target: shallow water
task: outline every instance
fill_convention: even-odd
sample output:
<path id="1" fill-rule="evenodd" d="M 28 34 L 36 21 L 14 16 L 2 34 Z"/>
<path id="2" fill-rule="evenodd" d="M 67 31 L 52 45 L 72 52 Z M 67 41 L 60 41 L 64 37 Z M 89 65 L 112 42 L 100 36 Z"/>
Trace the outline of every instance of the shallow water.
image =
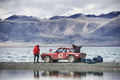
<path id="1" fill-rule="evenodd" d="M 0 48 L 0 62 L 33 62 L 33 48 L 35 47 L 29 47 L 29 48 L 24 47 L 22 48 Z M 86 58 L 90 58 L 92 59 L 93 57 L 97 57 L 99 55 L 103 57 L 103 61 L 106 62 L 120 62 L 120 47 L 82 47 L 81 50 L 81 52 L 83 52 L 87 54 Z M 41 55 L 43 53 L 49 52 L 49 49 L 53 49 L 53 51 L 54 53 L 56 49 L 60 47 L 40 47 L 40 51 Z M 67 60 L 61 60 L 58 62 L 67 62 Z M 42 61 L 40 57 L 40 62 L 43 62 L 43 59 Z"/>
<path id="2" fill-rule="evenodd" d="M 67 71 L 42 71 L 26 70 L 0 70 L 0 80 L 119 80 L 120 78 L 120 73 L 114 72 L 83 72 Z"/>

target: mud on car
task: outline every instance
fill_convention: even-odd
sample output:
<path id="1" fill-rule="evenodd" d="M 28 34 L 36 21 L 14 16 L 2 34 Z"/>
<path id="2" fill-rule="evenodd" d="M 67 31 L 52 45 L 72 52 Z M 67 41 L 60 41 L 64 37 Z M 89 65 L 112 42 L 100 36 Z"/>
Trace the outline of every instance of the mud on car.
<path id="1" fill-rule="evenodd" d="M 78 61 L 78 62 L 81 61 L 81 58 L 85 58 L 86 57 L 86 53 L 80 53 L 79 49 L 75 50 L 73 48 L 69 48 L 63 47 L 62 48 L 58 48 L 55 52 L 51 53 L 53 52 L 49 53 L 43 53 L 41 56 L 41 57 L 44 61 L 45 62 L 47 63 L 52 62 L 58 62 L 58 60 L 68 60 L 69 63 L 70 61 L 70 63 Z M 77 52 L 76 53 L 76 51 L 77 51 Z"/>

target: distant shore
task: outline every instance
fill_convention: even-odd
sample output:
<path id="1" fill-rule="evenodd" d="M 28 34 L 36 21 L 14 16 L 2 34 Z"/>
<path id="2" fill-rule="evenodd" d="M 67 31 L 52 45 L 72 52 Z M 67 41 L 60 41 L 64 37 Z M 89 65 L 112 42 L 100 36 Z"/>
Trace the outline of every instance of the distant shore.
<path id="1" fill-rule="evenodd" d="M 120 72 L 120 63 L 107 62 L 99 63 L 92 64 L 82 63 L 69 63 L 65 62 L 53 63 L 45 63 L 43 62 L 39 63 L 35 63 L 35 64 L 32 62 L 0 62 L 0 70 L 59 70 L 57 71 L 61 70 L 76 71 L 81 71 L 86 72 L 87 70 L 87 72 L 91 71 L 100 72 Z"/>

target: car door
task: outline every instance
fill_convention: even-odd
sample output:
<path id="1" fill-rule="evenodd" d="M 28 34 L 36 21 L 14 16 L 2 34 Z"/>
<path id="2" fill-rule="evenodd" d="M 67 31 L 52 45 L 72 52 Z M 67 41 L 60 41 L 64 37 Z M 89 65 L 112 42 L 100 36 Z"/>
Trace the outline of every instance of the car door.
<path id="1" fill-rule="evenodd" d="M 64 48 L 61 48 L 57 50 L 54 54 L 53 59 L 65 59 L 66 55 L 65 56 L 66 53 Z"/>

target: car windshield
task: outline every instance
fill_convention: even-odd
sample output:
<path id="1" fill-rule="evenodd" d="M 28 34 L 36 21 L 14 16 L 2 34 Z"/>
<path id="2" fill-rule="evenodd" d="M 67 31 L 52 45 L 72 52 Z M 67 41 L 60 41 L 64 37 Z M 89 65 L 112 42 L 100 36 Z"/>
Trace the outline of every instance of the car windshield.
<path id="1" fill-rule="evenodd" d="M 74 52 L 74 49 L 73 48 L 69 48 L 71 52 Z"/>

